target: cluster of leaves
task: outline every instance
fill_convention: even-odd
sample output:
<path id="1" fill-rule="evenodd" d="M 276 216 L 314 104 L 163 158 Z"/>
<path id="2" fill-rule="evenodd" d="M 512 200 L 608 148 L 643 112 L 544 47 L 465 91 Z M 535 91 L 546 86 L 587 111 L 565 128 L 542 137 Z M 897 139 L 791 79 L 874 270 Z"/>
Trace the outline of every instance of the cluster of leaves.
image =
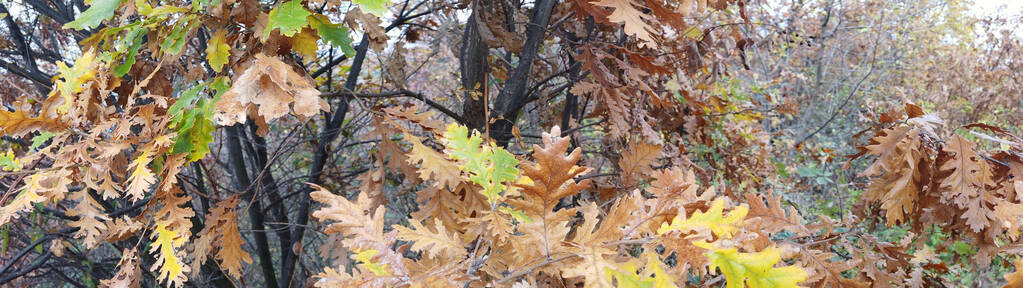
<path id="1" fill-rule="evenodd" d="M 2 157 L 6 171 L 22 169 L 22 163 L 46 163 L 47 168 L 30 171 L 21 187 L 9 189 L 0 208 L 0 225 L 13 225 L 12 221 L 36 207 L 71 205 L 65 214 L 83 249 L 96 249 L 100 244 L 132 239 L 134 244 L 124 249 L 115 276 L 99 284 L 112 287 L 137 286 L 141 280 L 139 250 L 145 246 L 156 261 L 151 265 L 159 280 L 169 286 L 184 286 L 190 271 L 196 276 L 208 257 L 215 255 L 221 268 L 235 278 L 243 278 L 242 262 L 253 262 L 244 248 L 237 217 L 238 195 L 227 197 L 211 208 L 197 230 L 191 196 L 184 192 L 178 178 L 185 165 L 207 157 L 217 124 L 226 125 L 254 120 L 265 134 L 267 122 L 291 113 L 299 117 L 309 117 L 330 109 L 311 79 L 275 55 L 312 46 L 314 56 L 317 39 L 351 50 L 347 30 L 318 14 L 309 13 L 299 1 L 287 2 L 270 11 L 268 20 L 259 21 L 259 1 L 197 1 L 190 3 L 167 3 L 153 7 L 160 2 L 103 0 L 93 2 L 75 21 L 64 24 L 65 28 L 79 30 L 103 28 L 82 41 L 83 53 L 70 67 L 58 61 L 60 73 L 45 100 L 14 103 L 19 111 L 0 111 L 0 127 L 6 136 L 34 135 L 29 152 L 16 158 L 10 151 Z M 209 35 L 205 59 L 183 51 L 196 34 Z M 184 67 L 167 63 L 178 56 L 208 62 L 208 66 Z M 59 240 L 48 249 L 58 257 L 70 247 Z M 357 1 L 377 11 L 383 1 Z M 174 75 L 186 75 L 187 81 L 174 81 Z M 243 53 L 238 48 L 262 47 Z M 113 20 L 115 11 L 124 9 L 119 18 Z M 231 78 L 228 68 L 238 74 Z M 280 48 L 286 41 L 291 48 Z"/>
<path id="2" fill-rule="evenodd" d="M 444 134 L 446 157 L 433 149 L 413 152 L 447 164 L 424 163 L 419 171 L 428 186 L 416 193 L 421 210 L 431 213 L 408 219 L 408 226 L 396 225 L 389 232 L 385 227 L 385 208 L 375 206 L 365 190 L 353 201 L 318 187 L 312 198 L 326 205 L 312 215 L 330 223 L 324 231 L 341 237 L 340 248 L 355 252 L 351 257 L 359 263 L 355 272 L 346 273 L 341 269 L 329 268 L 319 275 L 318 287 L 385 286 L 406 286 L 446 287 L 477 283 L 547 285 L 554 283 L 569 286 L 578 283 L 587 287 L 679 287 L 687 285 L 689 270 L 702 277 L 719 267 L 729 286 L 741 287 L 745 283 L 752 287 L 795 287 L 796 283 L 807 279 L 808 272 L 796 266 L 775 267 L 783 257 L 767 238 L 773 217 L 784 217 L 780 221 L 808 231 L 798 220 L 798 216 L 786 212 L 775 197 L 769 205 L 753 195 L 756 205 L 753 213 L 745 203 L 723 215 L 727 198 L 710 189 L 699 193 L 692 173 L 676 168 L 655 172 L 656 179 L 647 191 L 636 190 L 606 205 L 588 201 L 566 208 L 563 200 L 577 198 L 590 181 L 578 177 L 593 169 L 579 166 L 581 148 L 568 152 L 569 140 L 557 126 L 543 136 L 543 146 L 534 145 L 532 156 L 534 162 L 523 164 L 521 173 L 513 166 L 502 168 L 509 154 L 503 149 L 482 144 L 479 134 L 468 135 L 466 127 L 451 125 Z M 452 183 L 432 171 L 438 165 L 461 168 L 463 176 Z M 411 244 L 405 248 L 395 249 L 399 240 Z M 507 189 L 489 188 L 503 184 L 509 185 Z"/>
<path id="3" fill-rule="evenodd" d="M 77 17 L 61 24 L 79 38 L 80 54 L 71 66 L 59 61 L 45 97 L 20 97 L 0 114 L 0 133 L 23 144 L 0 155 L 5 191 L 0 201 L 4 251 L 10 227 L 36 229 L 27 246 L 0 270 L 0 284 L 31 272 L 52 257 L 78 259 L 90 268 L 89 251 L 106 250 L 117 262 L 95 285 L 109 287 L 202 285 L 200 278 L 222 279 L 221 285 L 252 285 L 256 265 L 267 287 L 301 285 L 297 265 L 311 276 L 307 285 L 338 287 L 676 287 L 724 285 L 728 287 L 931 287 L 950 282 L 951 271 L 1004 267 L 1019 253 L 1023 214 L 1023 142 L 1008 130 L 976 122 L 948 132 L 939 117 L 909 103 L 903 113 L 888 112 L 873 119 L 873 135 L 855 158 L 869 153 L 874 162 L 859 174 L 870 181 L 855 214 L 807 219 L 771 183 L 784 180 L 770 156 L 775 150 L 760 100 L 785 117 L 796 116 L 800 103 L 777 99 L 755 84 L 751 98 L 726 65 L 733 52 L 745 58 L 752 41 L 742 27 L 752 24 L 743 0 L 608 0 L 536 1 L 532 6 L 516 1 L 428 1 L 404 6 L 392 18 L 389 0 L 286 1 L 270 5 L 254 0 L 195 1 L 95 0 Z M 460 16 L 471 9 L 458 60 L 497 68 L 476 76 L 463 66 L 462 114 L 408 88 L 404 42 L 415 42 L 423 31 L 449 29 L 442 16 L 411 25 L 412 18 L 433 14 Z M 319 128 L 311 161 L 281 162 L 266 147 L 306 148 L 287 141 L 307 128 Z M 368 51 L 391 55 L 371 75 L 386 80 L 363 87 L 395 90 L 374 94 L 356 92 Z M 292 194 L 272 174 L 286 164 L 310 170 Z M 338 135 L 378 145 L 347 155 L 331 150 Z M 11 278 L 5 273 L 36 246 L 41 260 Z M 415 98 L 459 123 L 447 124 L 419 106 L 389 99 L 400 96 Z M 330 75 L 341 60 L 353 57 L 349 78 L 339 83 Z M 876 236 L 874 219 L 906 232 L 894 237 Z M 516 127 L 519 116 L 528 119 L 543 134 L 530 137 Z M 1005 71 L 1011 62 L 986 75 L 1012 90 Z M 303 240 L 305 227 L 322 228 L 327 241 Z M 317 247 L 323 259 L 306 268 L 306 244 Z M 828 185 L 828 174 L 804 169 L 799 173 Z M 373 105 L 348 105 L 350 98 L 382 99 Z M 412 26 L 397 39 L 388 31 L 400 25 Z M 1004 276 L 1011 285 L 1023 285 L 1018 272 Z M 988 98 L 990 105 L 1001 109 L 1014 102 Z M 487 51 L 470 60 L 474 44 Z M 490 57 L 488 48 L 505 52 L 505 58 Z M 354 31 L 363 38 L 356 48 L 349 34 Z M 350 108 L 366 118 L 345 118 Z M 565 130 L 550 123 L 557 114 Z M 234 181 L 234 191 L 216 183 Z M 307 225 L 310 216 L 326 225 Z M 327 73 L 306 71 L 314 64 Z"/>
<path id="4" fill-rule="evenodd" d="M 882 213 L 888 225 L 906 224 L 911 235 L 923 235 L 933 233 L 932 228 L 937 227 L 950 233 L 944 241 L 926 248 L 938 251 L 952 250 L 955 243 L 968 242 L 975 248 L 971 263 L 978 268 L 988 267 L 999 254 L 1016 249 L 1019 238 L 1021 214 L 1020 193 L 1023 186 L 1023 148 L 1018 139 L 1001 128 L 981 123 L 968 124 L 959 128 L 970 132 L 970 138 L 996 144 L 998 148 L 987 151 L 975 142 L 957 134 L 939 134 L 944 121 L 933 114 L 924 114 L 921 108 L 912 104 L 906 104 L 905 118 L 888 113 L 881 115 L 878 129 L 868 145 L 860 147 L 861 153 L 849 157 L 854 158 L 864 154 L 877 155 L 872 164 L 859 174 L 872 180 L 863 195 L 865 201 L 880 204 L 878 212 Z M 928 267 L 933 272 L 948 271 L 942 263 L 939 267 Z M 914 241 L 919 249 L 924 249 L 922 241 Z"/>

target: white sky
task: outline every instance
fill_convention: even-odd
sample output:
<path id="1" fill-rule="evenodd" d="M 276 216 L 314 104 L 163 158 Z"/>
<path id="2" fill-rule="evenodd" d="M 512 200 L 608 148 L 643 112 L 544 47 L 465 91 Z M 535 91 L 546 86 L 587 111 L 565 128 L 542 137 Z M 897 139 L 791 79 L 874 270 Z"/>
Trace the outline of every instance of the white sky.
<path id="1" fill-rule="evenodd" d="M 974 0 L 973 12 L 977 15 L 991 15 L 995 14 L 1005 16 L 1016 14 L 1023 12 L 1023 0 Z"/>

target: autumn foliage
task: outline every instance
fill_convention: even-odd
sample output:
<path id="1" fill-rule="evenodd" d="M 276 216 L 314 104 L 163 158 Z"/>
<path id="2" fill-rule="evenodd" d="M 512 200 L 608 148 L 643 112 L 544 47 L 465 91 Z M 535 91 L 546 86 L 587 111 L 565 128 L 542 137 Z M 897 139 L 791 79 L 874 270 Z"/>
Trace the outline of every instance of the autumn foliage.
<path id="1" fill-rule="evenodd" d="M 958 1 L 852 1 L 800 1 L 785 9 L 767 9 L 781 3 L 740 0 L 398 1 L 379 0 L 53 1 L 0 2 L 9 38 L 0 44 L 5 109 L 0 110 L 0 226 L 0 285 L 137 287 L 874 287 L 1023 286 L 1023 152 L 1019 36 L 991 30 L 1020 23 L 965 17 Z M 948 54 L 966 70 L 946 73 L 934 62 Z M 912 46 L 877 31 L 889 28 L 929 47 Z M 898 30 L 920 23 L 942 25 L 943 32 Z M 985 30 L 988 43 L 964 36 L 976 29 Z"/>

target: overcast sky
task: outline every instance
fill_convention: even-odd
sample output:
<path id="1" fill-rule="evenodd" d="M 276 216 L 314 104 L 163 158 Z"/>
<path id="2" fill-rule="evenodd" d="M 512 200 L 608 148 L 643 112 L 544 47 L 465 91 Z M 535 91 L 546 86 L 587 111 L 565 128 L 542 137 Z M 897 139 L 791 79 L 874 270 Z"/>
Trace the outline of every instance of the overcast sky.
<path id="1" fill-rule="evenodd" d="M 974 0 L 975 5 L 973 8 L 974 12 L 980 15 L 986 15 L 997 14 L 1006 16 L 1023 12 L 1023 0 Z"/>

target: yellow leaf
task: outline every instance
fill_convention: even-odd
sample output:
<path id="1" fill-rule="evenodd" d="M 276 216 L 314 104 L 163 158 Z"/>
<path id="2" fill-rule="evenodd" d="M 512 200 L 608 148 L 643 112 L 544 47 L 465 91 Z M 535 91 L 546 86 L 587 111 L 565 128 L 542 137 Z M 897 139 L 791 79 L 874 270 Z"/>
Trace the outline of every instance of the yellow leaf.
<path id="1" fill-rule="evenodd" d="M 746 286 L 753 288 L 778 288 L 797 287 L 797 283 L 804 280 L 808 277 L 808 273 L 799 267 L 795 266 L 774 267 L 781 259 L 780 253 L 775 248 L 771 247 L 755 253 L 743 253 L 734 248 L 719 249 L 704 241 L 697 241 L 692 244 L 710 250 L 705 254 L 709 260 L 709 268 L 712 270 L 717 268 L 725 275 L 727 283 L 726 288 L 738 288 Z"/>
<path id="2" fill-rule="evenodd" d="M 356 254 L 351 257 L 355 260 L 362 262 L 362 267 L 366 268 L 377 276 L 386 276 L 391 274 L 386 270 L 388 264 L 377 264 L 372 261 L 372 258 L 380 252 L 371 248 L 366 250 L 362 250 L 360 251 L 356 250 Z"/>
<path id="3" fill-rule="evenodd" d="M 185 273 L 190 271 L 189 267 L 183 263 L 177 253 L 176 249 L 180 248 L 187 240 L 179 235 L 179 231 L 168 230 L 164 223 L 158 223 L 154 236 L 156 238 L 151 247 L 149 252 L 155 254 L 156 260 L 154 268 L 159 267 L 159 275 L 158 280 L 165 283 L 169 286 L 178 287 L 182 287 L 185 280 Z"/>
<path id="4" fill-rule="evenodd" d="M 678 288 L 674 283 L 674 279 L 662 268 L 662 262 L 655 253 L 648 252 L 646 253 L 647 259 L 647 263 L 644 269 L 646 276 L 653 279 L 653 288 Z"/>
<path id="5" fill-rule="evenodd" d="M 640 288 L 651 287 L 653 281 L 649 279 L 641 279 L 633 262 L 629 262 L 620 265 L 619 269 L 614 269 L 606 268 L 609 277 L 613 277 L 616 281 L 619 288 Z"/>
<path id="6" fill-rule="evenodd" d="M 419 163 L 422 167 L 418 170 L 419 176 L 422 180 L 435 180 L 437 184 L 443 187 L 454 188 L 462 181 L 461 172 L 458 166 L 449 160 L 442 154 L 423 144 L 418 137 L 410 135 L 405 135 L 412 144 L 412 148 L 408 155 L 408 163 L 413 165 Z"/>
<path id="7" fill-rule="evenodd" d="M 213 37 L 209 39 L 206 50 L 207 58 L 210 67 L 216 72 L 221 72 L 223 66 L 229 62 L 230 54 L 230 46 L 227 44 L 225 39 L 226 29 L 221 29 L 214 33 Z"/>
<path id="8" fill-rule="evenodd" d="M 83 90 L 83 84 L 94 78 L 95 74 L 96 54 L 91 50 L 85 53 L 74 63 L 73 67 L 69 67 L 63 62 L 56 62 L 60 73 L 58 77 L 61 78 L 54 83 L 58 87 L 50 93 L 50 97 L 59 92 L 63 98 L 64 103 L 56 108 L 57 112 L 66 113 L 74 101 L 74 95 Z"/>
<path id="9" fill-rule="evenodd" d="M 145 190 L 149 189 L 151 185 L 156 182 L 155 174 L 147 167 L 152 160 L 152 152 L 148 149 L 141 152 L 143 153 L 131 162 L 132 172 L 128 179 L 127 194 L 130 195 L 133 201 L 137 201 L 145 198 Z"/>
<path id="10" fill-rule="evenodd" d="M 695 211 L 689 219 L 682 220 L 677 217 L 673 219 L 670 225 L 664 222 L 657 232 L 662 235 L 669 232 L 679 230 L 690 230 L 707 229 L 714 233 L 716 236 L 724 238 L 731 238 L 741 225 L 749 210 L 748 206 L 744 204 L 735 208 L 723 217 L 724 198 L 717 198 L 706 212 Z"/>
<path id="11" fill-rule="evenodd" d="M 301 32 L 296 34 L 290 38 L 292 46 L 292 50 L 302 57 L 307 61 L 315 60 L 317 56 L 317 41 L 319 38 L 312 29 L 305 28 Z"/>

